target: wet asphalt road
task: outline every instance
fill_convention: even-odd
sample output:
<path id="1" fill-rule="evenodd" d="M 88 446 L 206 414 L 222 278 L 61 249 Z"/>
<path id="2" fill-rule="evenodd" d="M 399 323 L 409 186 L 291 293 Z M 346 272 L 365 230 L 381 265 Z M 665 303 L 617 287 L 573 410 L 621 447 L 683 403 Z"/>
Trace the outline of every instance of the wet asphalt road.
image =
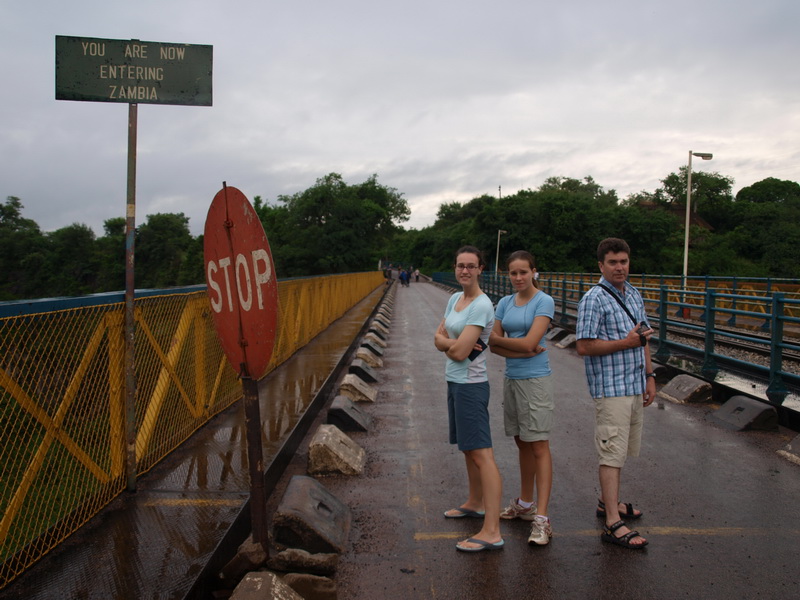
<path id="1" fill-rule="evenodd" d="M 630 459 L 623 471 L 622 500 L 632 502 L 646 514 L 633 524 L 651 543 L 644 551 L 633 551 L 600 542 L 601 522 L 594 513 L 599 490 L 593 442 L 593 405 L 587 391 L 582 360 L 573 349 L 549 348 L 556 385 L 556 425 L 551 441 L 554 464 L 554 483 L 550 509 L 555 535 L 548 547 L 527 546 L 528 522 L 504 521 L 501 526 L 506 543 L 502 551 L 467 554 L 455 550 L 455 543 L 480 529 L 477 521 L 445 519 L 442 511 L 461 505 L 466 496 L 466 476 L 462 454 L 448 444 L 443 356 L 433 347 L 433 333 L 442 316 L 449 294 L 432 284 L 413 284 L 396 290 L 391 332 L 379 377 L 377 402 L 363 407 L 375 420 L 371 432 L 349 434 L 367 453 L 367 463 L 362 476 L 321 478 L 323 485 L 352 509 L 353 519 L 347 550 L 342 556 L 336 579 L 340 598 L 351 600 L 385 598 L 621 598 L 800 598 L 800 571 L 796 563 L 800 544 L 800 468 L 774 453 L 797 435 L 784 429 L 777 433 L 727 431 L 706 419 L 713 406 L 682 406 L 659 400 L 646 410 L 642 457 Z M 503 481 L 504 502 L 518 495 L 519 478 L 514 440 L 505 437 L 502 428 L 502 358 L 489 356 L 493 441 Z"/>

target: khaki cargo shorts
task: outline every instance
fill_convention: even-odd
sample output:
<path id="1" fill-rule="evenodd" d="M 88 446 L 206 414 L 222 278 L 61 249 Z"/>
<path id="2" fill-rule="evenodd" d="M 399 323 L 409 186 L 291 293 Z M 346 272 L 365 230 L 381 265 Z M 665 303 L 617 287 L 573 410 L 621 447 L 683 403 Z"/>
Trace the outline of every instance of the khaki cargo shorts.
<path id="1" fill-rule="evenodd" d="M 630 396 L 595 398 L 596 415 L 595 444 L 598 454 L 600 465 L 623 468 L 627 456 L 635 457 L 639 456 L 643 426 L 643 398 L 641 394 Z"/>

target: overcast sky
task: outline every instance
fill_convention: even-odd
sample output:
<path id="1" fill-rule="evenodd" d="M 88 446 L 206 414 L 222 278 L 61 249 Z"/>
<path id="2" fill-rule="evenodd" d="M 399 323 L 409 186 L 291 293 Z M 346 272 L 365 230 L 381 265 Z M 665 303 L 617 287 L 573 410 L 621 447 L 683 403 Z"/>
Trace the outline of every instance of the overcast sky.
<path id="1" fill-rule="evenodd" d="M 640 190 L 654 191 L 665 176 L 686 164 L 689 150 L 714 153 L 713 162 L 693 161 L 693 168 L 715 171 L 735 179 L 734 191 L 767 177 L 800 181 L 800 3 L 795 0 L 563 0 L 557 2 L 530 0 L 368 0 L 231 0 L 140 0 L 133 2 L 74 0 L 0 0 L 0 202 L 10 195 L 21 198 L 25 215 L 48 232 L 77 222 L 89 225 L 100 236 L 105 219 L 125 216 L 128 108 L 124 103 L 55 101 L 55 35 L 213 45 L 213 107 L 138 105 L 137 223 L 156 212 L 183 212 L 194 235 L 202 233 L 208 206 L 224 182 L 270 201 L 306 189 L 327 173 L 339 172 L 348 184 L 358 184 L 374 173 L 380 183 L 402 192 L 412 211 L 406 228 L 431 226 L 441 203 L 538 188 L 548 176 L 591 177 L 623 198 Z"/>

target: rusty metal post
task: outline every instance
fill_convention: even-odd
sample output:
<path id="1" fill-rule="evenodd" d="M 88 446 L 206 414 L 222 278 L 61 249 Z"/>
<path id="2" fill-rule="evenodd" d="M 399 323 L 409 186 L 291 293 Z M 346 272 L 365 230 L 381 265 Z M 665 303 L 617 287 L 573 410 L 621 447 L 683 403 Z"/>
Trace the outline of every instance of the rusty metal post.
<path id="1" fill-rule="evenodd" d="M 136 418 L 135 403 L 136 381 L 135 373 L 134 336 L 135 321 L 134 310 L 134 292 L 135 288 L 134 269 L 136 177 L 136 161 L 138 110 L 138 105 L 131 103 L 129 107 L 128 130 L 127 194 L 126 217 L 125 268 L 125 379 L 125 428 L 126 450 L 126 469 L 127 489 L 132 492 L 136 491 L 137 466 L 136 461 Z"/>
<path id="2" fill-rule="evenodd" d="M 259 400 L 258 395 L 258 382 L 250 377 L 242 376 L 247 446 L 250 482 L 250 509 L 253 540 L 258 543 L 267 551 L 266 499 L 264 481 L 264 472 L 261 425 Z"/>

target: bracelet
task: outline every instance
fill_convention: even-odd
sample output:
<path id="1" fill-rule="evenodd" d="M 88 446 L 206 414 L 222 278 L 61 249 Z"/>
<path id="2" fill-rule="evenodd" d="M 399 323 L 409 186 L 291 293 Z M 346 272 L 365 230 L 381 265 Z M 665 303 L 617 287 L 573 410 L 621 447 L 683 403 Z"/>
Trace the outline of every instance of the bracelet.
<path id="1" fill-rule="evenodd" d="M 649 372 L 651 373 L 646 373 L 646 377 L 649 377 L 656 378 L 656 373 L 654 372 Z"/>

